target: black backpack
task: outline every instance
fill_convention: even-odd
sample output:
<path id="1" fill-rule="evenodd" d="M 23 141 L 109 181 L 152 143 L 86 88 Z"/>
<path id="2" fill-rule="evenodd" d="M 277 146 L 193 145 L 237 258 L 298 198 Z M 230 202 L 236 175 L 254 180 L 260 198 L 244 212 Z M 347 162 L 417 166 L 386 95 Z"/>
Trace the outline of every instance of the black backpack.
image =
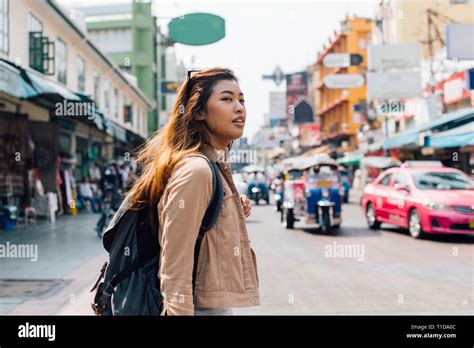
<path id="1" fill-rule="evenodd" d="M 109 261 L 105 263 L 100 271 L 100 275 L 91 291 L 92 292 L 97 289 L 92 307 L 95 314 L 105 316 L 128 315 L 160 315 L 162 307 L 162 298 L 158 276 L 160 256 L 160 248 L 157 231 L 152 229 L 148 217 L 148 208 L 144 207 L 140 209 L 133 208 L 128 195 L 111 221 L 103 236 L 103 245 L 109 253 Z M 193 279 L 192 284 L 194 293 L 197 264 L 201 242 L 205 234 L 214 224 L 220 212 L 223 194 L 222 181 L 216 164 L 204 156 L 211 168 L 213 176 L 213 188 L 210 202 L 203 218 L 198 237 L 195 245 L 194 256 Z"/>

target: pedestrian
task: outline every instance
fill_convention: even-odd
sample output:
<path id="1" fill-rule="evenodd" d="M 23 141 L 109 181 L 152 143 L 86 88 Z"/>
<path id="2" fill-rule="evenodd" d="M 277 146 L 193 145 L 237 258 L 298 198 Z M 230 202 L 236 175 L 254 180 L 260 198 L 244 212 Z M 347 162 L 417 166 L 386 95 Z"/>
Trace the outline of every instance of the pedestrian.
<path id="1" fill-rule="evenodd" d="M 79 184 L 79 196 L 84 205 L 87 202 L 89 202 L 91 210 L 95 213 L 100 212 L 101 208 L 101 200 L 98 196 L 97 188 L 95 184 L 91 184 L 87 176 L 85 176 L 83 182 Z"/>
<path id="2" fill-rule="evenodd" d="M 239 196 L 233 181 L 228 155 L 232 141 L 242 136 L 246 117 L 244 98 L 235 75 L 229 69 L 213 68 L 199 71 L 189 71 L 187 80 L 181 84 L 169 122 L 145 146 L 137 156 L 141 169 L 141 174 L 131 191 L 133 203 L 148 202 L 155 208 L 159 223 L 157 229 L 161 250 L 160 268 L 158 273 L 163 300 L 162 315 L 231 315 L 233 308 L 259 305 L 258 275 L 255 254 L 251 248 L 244 220 L 251 212 L 250 202 L 245 195 Z M 210 200 L 213 186 L 211 169 L 205 158 L 198 155 L 204 155 L 217 164 L 222 180 L 224 194 L 221 211 L 214 225 L 205 235 L 202 241 L 197 266 L 194 293 L 192 288 L 194 249 L 203 217 Z"/>

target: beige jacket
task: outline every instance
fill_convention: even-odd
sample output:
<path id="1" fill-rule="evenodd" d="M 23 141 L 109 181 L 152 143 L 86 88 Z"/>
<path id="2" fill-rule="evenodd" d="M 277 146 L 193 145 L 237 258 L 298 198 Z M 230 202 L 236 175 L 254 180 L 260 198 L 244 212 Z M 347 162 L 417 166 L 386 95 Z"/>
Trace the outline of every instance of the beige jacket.
<path id="1" fill-rule="evenodd" d="M 203 216 L 211 198 L 212 190 L 212 172 L 206 160 L 198 155 L 185 158 L 174 170 L 166 186 L 158 205 L 158 211 L 160 224 L 159 237 L 161 248 L 161 263 L 159 273 L 163 298 L 163 308 L 162 315 L 194 315 L 194 306 L 208 308 L 243 307 L 259 305 L 258 277 L 255 253 L 251 248 L 244 219 L 244 214 L 239 195 L 232 180 L 231 167 L 227 159 L 227 151 L 223 152 L 207 146 L 203 150 L 211 160 L 216 161 L 221 175 L 224 192 L 221 212 L 212 228 L 206 233 L 201 245 L 197 268 L 195 293 L 193 299 L 192 290 L 192 273 L 194 261 L 194 248 Z"/>

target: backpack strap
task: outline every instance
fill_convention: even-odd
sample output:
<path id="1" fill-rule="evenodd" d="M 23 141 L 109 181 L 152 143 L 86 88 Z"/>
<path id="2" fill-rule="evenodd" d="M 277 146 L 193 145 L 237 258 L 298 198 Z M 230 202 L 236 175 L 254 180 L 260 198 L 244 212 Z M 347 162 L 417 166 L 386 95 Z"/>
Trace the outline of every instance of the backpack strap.
<path id="1" fill-rule="evenodd" d="M 212 190 L 211 199 L 204 215 L 197 240 L 195 245 L 194 254 L 194 260 L 192 280 L 192 283 L 193 295 L 195 291 L 195 284 L 200 247 L 205 234 L 209 229 L 211 229 L 220 213 L 222 204 L 223 194 L 223 190 L 222 181 L 216 163 L 210 160 L 207 156 L 203 155 L 196 155 L 202 157 L 207 161 L 211 169 L 213 178 L 212 180 L 213 186 Z"/>
<path id="2" fill-rule="evenodd" d="M 205 232 L 212 228 L 220 213 L 223 197 L 223 189 L 222 180 L 219 171 L 215 162 L 213 162 L 205 156 L 204 157 L 208 162 L 212 171 L 213 177 L 213 187 L 212 191 L 211 198 L 209 205 L 206 211 L 201 224 L 199 236 L 204 236 Z"/>

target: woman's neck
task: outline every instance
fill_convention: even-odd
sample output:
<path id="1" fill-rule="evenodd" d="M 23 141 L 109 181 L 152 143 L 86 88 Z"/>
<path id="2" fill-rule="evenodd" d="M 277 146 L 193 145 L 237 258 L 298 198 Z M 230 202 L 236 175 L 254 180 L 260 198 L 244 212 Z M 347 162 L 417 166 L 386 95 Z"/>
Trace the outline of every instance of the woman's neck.
<path id="1" fill-rule="evenodd" d="M 212 137 L 210 139 L 210 145 L 216 149 L 219 150 L 225 150 L 229 143 L 228 141 L 221 141 Z"/>

